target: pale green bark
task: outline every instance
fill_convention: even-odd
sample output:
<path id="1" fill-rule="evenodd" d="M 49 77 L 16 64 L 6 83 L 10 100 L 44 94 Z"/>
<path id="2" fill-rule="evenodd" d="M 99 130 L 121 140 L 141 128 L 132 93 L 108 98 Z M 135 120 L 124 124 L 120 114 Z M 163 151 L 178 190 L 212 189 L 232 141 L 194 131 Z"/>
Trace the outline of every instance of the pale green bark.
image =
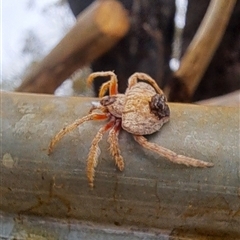
<path id="1" fill-rule="evenodd" d="M 148 137 L 150 141 L 155 142 L 179 153 L 214 163 L 214 167 L 208 169 L 190 168 L 172 163 L 154 153 L 145 150 L 134 141 L 131 135 L 125 132 L 121 133 L 119 143 L 125 162 L 125 168 L 124 172 L 118 172 L 108 151 L 108 144 L 105 137 L 100 144 L 101 152 L 96 172 L 95 187 L 92 191 L 89 187 L 86 176 L 86 160 L 91 142 L 97 131 L 104 123 L 100 121 L 86 123 L 64 137 L 57 145 L 53 154 L 49 158 L 47 151 L 49 141 L 59 130 L 79 117 L 86 115 L 91 106 L 91 101 L 97 100 L 86 98 L 67 98 L 43 95 L 9 93 L 1 92 L 1 104 L 2 108 L 0 177 L 1 193 L 0 210 L 9 213 L 29 214 L 93 221 L 99 223 L 118 224 L 122 225 L 173 230 L 180 229 L 195 230 L 205 233 L 213 233 L 226 232 L 230 234 L 239 233 L 240 219 L 240 206 L 239 193 L 240 189 L 239 146 L 239 108 L 202 106 L 179 104 L 169 104 L 171 111 L 171 119 L 159 132 Z"/>

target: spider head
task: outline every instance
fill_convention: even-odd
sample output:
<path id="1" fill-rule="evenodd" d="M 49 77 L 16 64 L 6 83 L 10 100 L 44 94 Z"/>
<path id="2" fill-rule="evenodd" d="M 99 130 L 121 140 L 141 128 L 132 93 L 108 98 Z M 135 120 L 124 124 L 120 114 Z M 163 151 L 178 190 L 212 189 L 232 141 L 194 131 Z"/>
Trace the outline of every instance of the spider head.
<path id="1" fill-rule="evenodd" d="M 108 106 L 112 104 L 116 101 L 117 96 L 116 95 L 112 96 L 107 95 L 107 96 L 102 97 L 101 101 L 100 99 L 100 104 L 104 106 Z"/>
<path id="2" fill-rule="evenodd" d="M 125 101 L 125 95 L 121 94 L 116 94 L 118 95 L 105 96 L 100 100 L 100 104 L 107 108 L 110 113 L 114 116 L 118 118 L 121 118 L 122 116 L 123 109 Z"/>
<path id="3" fill-rule="evenodd" d="M 170 111 L 169 107 L 166 102 L 167 100 L 164 94 L 155 94 L 151 99 L 150 106 L 151 112 L 155 114 L 159 119 L 163 119 L 164 118 L 168 119 L 170 115 Z"/>

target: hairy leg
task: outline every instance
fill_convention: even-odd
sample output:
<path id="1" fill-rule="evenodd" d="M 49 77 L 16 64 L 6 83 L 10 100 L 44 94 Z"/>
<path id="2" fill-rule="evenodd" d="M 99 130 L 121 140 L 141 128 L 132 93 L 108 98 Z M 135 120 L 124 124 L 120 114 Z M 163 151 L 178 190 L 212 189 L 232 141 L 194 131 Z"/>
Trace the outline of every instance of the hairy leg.
<path id="1" fill-rule="evenodd" d="M 137 72 L 133 74 L 132 74 L 129 79 L 128 82 L 128 87 L 130 88 L 138 82 L 138 79 L 149 83 L 149 84 L 153 86 L 157 93 L 162 94 L 163 94 L 163 92 L 159 87 L 155 80 L 153 79 L 148 75 L 144 73 Z"/>
<path id="2" fill-rule="evenodd" d="M 104 114 L 92 113 L 80 119 L 77 119 L 76 121 L 69 125 L 65 127 L 59 132 L 54 136 L 49 145 L 48 151 L 48 155 L 50 155 L 52 152 L 55 145 L 61 140 L 64 135 L 73 130 L 83 123 L 90 120 L 103 120 L 108 118 L 109 117 L 108 114 Z"/>
<path id="3" fill-rule="evenodd" d="M 113 119 L 109 122 L 98 131 L 92 142 L 88 157 L 87 162 L 87 176 L 89 183 L 90 187 L 92 187 L 94 186 L 93 181 L 94 183 L 95 169 L 96 167 L 98 162 L 98 158 L 100 154 L 100 149 L 98 145 L 102 138 L 104 133 L 114 126 L 115 122 L 115 119 Z"/>
<path id="4" fill-rule="evenodd" d="M 121 156 L 119 147 L 118 138 L 121 127 L 121 120 L 119 119 L 117 119 L 115 124 L 113 128 L 109 131 L 108 142 L 110 145 L 110 152 L 112 156 L 115 160 L 115 162 L 117 166 L 120 171 L 123 171 L 124 167 L 124 161 L 122 156 Z"/>
<path id="5" fill-rule="evenodd" d="M 148 149 L 155 152 L 173 162 L 179 164 L 183 164 L 188 166 L 199 167 L 212 167 L 213 165 L 214 164 L 210 163 L 192 158 L 181 155 L 178 155 L 174 152 L 168 149 L 154 143 L 148 142 L 146 138 L 142 136 L 136 135 L 134 135 L 134 138 L 139 144 L 147 149 Z"/>
<path id="6" fill-rule="evenodd" d="M 99 103 L 101 102 L 92 102 L 92 106 L 88 113 L 89 114 L 91 114 L 93 111 L 98 110 L 102 112 L 103 113 L 108 113 L 109 112 L 107 108 L 104 106 Z"/>
<path id="7" fill-rule="evenodd" d="M 89 75 L 88 79 L 87 80 L 87 84 L 90 85 L 91 85 L 95 78 L 98 77 L 106 77 L 110 76 L 110 80 L 104 83 L 100 88 L 99 92 L 99 96 L 100 98 L 104 96 L 104 95 L 109 89 L 109 95 L 116 95 L 118 92 L 118 84 L 117 77 L 114 73 L 110 71 L 105 71 L 107 72 L 95 72 Z"/>

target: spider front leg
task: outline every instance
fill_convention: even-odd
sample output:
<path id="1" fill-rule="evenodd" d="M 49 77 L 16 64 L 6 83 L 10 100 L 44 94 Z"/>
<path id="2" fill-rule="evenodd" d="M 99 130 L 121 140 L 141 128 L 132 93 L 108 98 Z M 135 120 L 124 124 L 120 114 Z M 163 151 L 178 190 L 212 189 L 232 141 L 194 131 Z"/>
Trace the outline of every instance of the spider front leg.
<path id="1" fill-rule="evenodd" d="M 105 113 L 106 114 L 92 113 L 80 119 L 78 119 L 74 122 L 66 127 L 65 127 L 58 133 L 54 136 L 49 145 L 48 151 L 48 155 L 50 155 L 52 152 L 55 145 L 61 140 L 64 135 L 73 130 L 83 123 L 90 120 L 103 120 L 109 118 L 109 115 Z"/>
<path id="2" fill-rule="evenodd" d="M 205 167 L 212 167 L 214 164 L 199 160 L 181 155 L 178 155 L 174 152 L 168 149 L 154 143 L 148 142 L 146 138 L 142 136 L 136 135 L 134 135 L 134 138 L 139 144 L 147 149 L 148 149 L 157 153 L 162 156 L 163 156 L 174 163 L 181 164 L 183 164 L 187 166 L 200 167 L 204 168 Z"/>
<path id="3" fill-rule="evenodd" d="M 109 112 L 107 108 L 104 106 L 100 104 L 102 103 L 98 102 L 92 102 L 92 106 L 89 111 L 88 114 L 90 114 L 94 111 L 98 110 L 104 113 L 108 113 Z"/>
<path id="4" fill-rule="evenodd" d="M 138 80 L 138 79 L 149 83 L 149 84 L 153 86 L 157 93 L 161 94 L 162 96 L 163 92 L 159 87 L 155 80 L 148 75 L 144 73 L 138 72 L 137 72 L 133 74 L 129 77 L 128 82 L 128 86 L 130 89 L 133 85 L 137 84 Z"/>
<path id="5" fill-rule="evenodd" d="M 98 77 L 109 77 L 110 75 L 110 80 L 102 84 L 99 91 L 99 97 L 102 98 L 109 89 L 109 94 L 110 96 L 115 95 L 118 93 L 118 84 L 117 77 L 113 72 L 109 71 L 104 71 L 106 72 L 95 72 L 89 75 L 89 76 L 87 80 L 87 84 L 90 85 L 91 85 L 95 78 Z"/>
<path id="6" fill-rule="evenodd" d="M 87 162 L 87 176 L 89 183 L 90 187 L 92 187 L 94 186 L 93 181 L 94 183 L 95 169 L 96 167 L 98 162 L 98 158 L 100 154 L 100 149 L 98 145 L 102 138 L 104 133 L 114 126 L 115 122 L 115 118 L 113 118 L 113 119 L 100 129 L 97 133 L 92 142 L 88 157 Z"/>
<path id="7" fill-rule="evenodd" d="M 117 119 L 115 124 L 113 128 L 109 131 L 108 142 L 110 145 L 110 152 L 112 156 L 115 160 L 115 162 L 117 166 L 120 171 L 123 171 L 124 167 L 124 161 L 122 155 L 121 157 L 118 141 L 118 137 L 121 127 L 121 119 Z"/>

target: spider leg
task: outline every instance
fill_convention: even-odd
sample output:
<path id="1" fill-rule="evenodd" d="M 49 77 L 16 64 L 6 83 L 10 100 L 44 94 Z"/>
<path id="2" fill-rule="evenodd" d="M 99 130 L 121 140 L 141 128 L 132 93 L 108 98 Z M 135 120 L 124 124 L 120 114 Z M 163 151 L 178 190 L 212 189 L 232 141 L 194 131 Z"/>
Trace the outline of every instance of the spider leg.
<path id="1" fill-rule="evenodd" d="M 87 176 L 89 183 L 90 187 L 92 187 L 95 185 L 93 184 L 95 173 L 95 169 L 97 165 L 99 156 L 101 151 L 98 145 L 102 138 L 104 133 L 114 126 L 115 122 L 115 118 L 114 118 L 104 126 L 100 128 L 93 140 L 91 146 L 88 157 L 87 162 Z"/>
<path id="2" fill-rule="evenodd" d="M 120 171 L 123 171 L 124 167 L 124 161 L 122 155 L 121 157 L 118 141 L 118 137 L 121 127 L 121 120 L 119 119 L 117 119 L 115 124 L 113 128 L 109 131 L 108 142 L 110 145 L 110 152 L 112 156 L 115 160 L 115 162 L 117 166 Z"/>
<path id="3" fill-rule="evenodd" d="M 54 136 L 49 145 L 48 151 L 48 155 L 50 155 L 52 152 L 55 145 L 61 140 L 64 135 L 73 130 L 81 124 L 87 121 L 92 120 L 103 120 L 108 118 L 109 117 L 108 114 L 92 113 L 80 119 L 77 119 L 76 121 L 64 128 Z"/>
<path id="4" fill-rule="evenodd" d="M 107 82 L 103 84 L 102 85 L 100 88 L 99 93 L 99 97 L 102 98 L 105 94 L 107 91 L 108 90 L 109 90 L 109 94 L 110 96 L 115 95 L 118 93 L 118 86 L 117 79 L 115 77 L 111 77 L 111 79 Z"/>
<path id="5" fill-rule="evenodd" d="M 113 72 L 109 71 L 104 71 L 106 72 L 95 72 L 89 75 L 88 79 L 87 80 L 87 84 L 90 85 L 91 85 L 95 78 L 98 77 L 106 77 L 110 76 L 110 80 L 102 84 L 99 91 L 99 96 L 100 98 L 104 96 L 108 89 L 109 91 L 109 95 L 116 95 L 118 92 L 118 84 L 117 77 Z"/>
<path id="6" fill-rule="evenodd" d="M 108 109 L 104 106 L 99 103 L 101 102 L 97 102 L 98 105 L 94 104 L 93 104 L 88 113 L 91 114 L 93 111 L 98 110 L 99 110 L 104 113 L 108 113 L 109 112 Z"/>
<path id="7" fill-rule="evenodd" d="M 128 87 L 130 88 L 138 82 L 138 78 L 139 79 L 143 81 L 146 81 L 147 82 L 153 86 L 157 93 L 162 94 L 163 94 L 163 91 L 160 89 L 155 80 L 148 75 L 144 73 L 137 72 L 133 74 L 132 74 L 129 79 L 128 82 Z"/>
<path id="8" fill-rule="evenodd" d="M 134 135 L 134 139 L 142 146 L 161 155 L 162 156 L 166 157 L 169 160 L 175 163 L 179 164 L 183 164 L 187 166 L 200 167 L 212 167 L 213 165 L 214 164 L 210 163 L 192 158 L 181 155 L 178 155 L 174 152 L 168 149 L 154 143 L 148 142 L 146 138 L 142 136 L 138 135 Z"/>

